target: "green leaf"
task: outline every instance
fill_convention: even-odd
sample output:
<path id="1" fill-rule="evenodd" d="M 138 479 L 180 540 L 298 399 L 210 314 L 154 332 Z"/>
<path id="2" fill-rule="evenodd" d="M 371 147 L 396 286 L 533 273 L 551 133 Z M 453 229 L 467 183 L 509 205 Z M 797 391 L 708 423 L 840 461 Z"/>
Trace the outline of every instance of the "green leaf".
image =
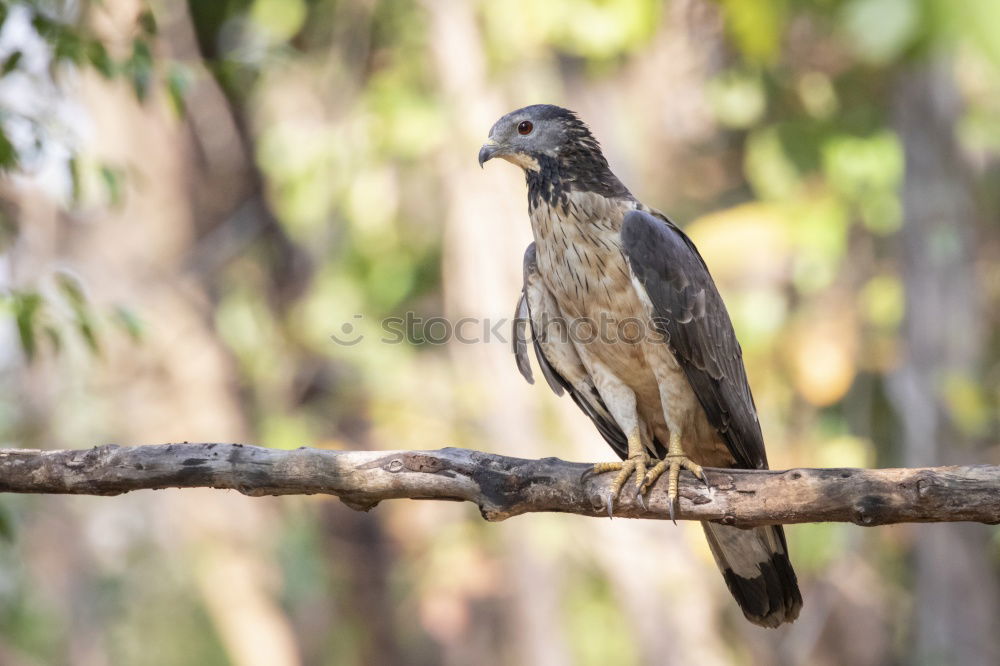
<path id="1" fill-rule="evenodd" d="M 764 199 L 779 200 L 792 197 L 802 185 L 802 175 L 794 161 L 785 149 L 779 130 L 775 125 L 753 131 L 748 137 L 744 163 L 744 170 L 749 181 L 758 197 Z"/>
<path id="2" fill-rule="evenodd" d="M 980 51 L 992 62 L 995 67 L 1000 66 L 1000 40 L 997 39 L 995 26 L 1000 18 L 1000 4 L 993 0 L 964 0 L 960 2 L 951 2 L 947 0 L 937 0 L 935 8 L 939 14 L 951 19 L 953 23 L 951 29 L 962 38 L 963 45 L 967 43 Z"/>
<path id="3" fill-rule="evenodd" d="M 0 172 L 5 171 L 14 170 L 19 164 L 19 155 L 16 149 L 7 136 L 1 123 L 0 126 Z"/>
<path id="4" fill-rule="evenodd" d="M 76 64 L 81 64 L 85 56 L 86 46 L 80 35 L 60 27 L 57 31 L 53 33 L 54 43 L 54 57 L 56 61 L 67 60 Z"/>
<path id="5" fill-rule="evenodd" d="M 93 314 L 82 285 L 77 277 L 65 272 L 59 272 L 56 276 L 56 283 L 60 291 L 66 298 L 74 313 L 74 321 L 77 331 L 88 347 L 93 353 L 98 354 L 100 350 Z"/>
<path id="6" fill-rule="evenodd" d="M 149 44 L 146 40 L 138 39 L 133 42 L 133 48 L 132 59 L 151 64 L 153 59 Z"/>
<path id="7" fill-rule="evenodd" d="M 87 312 L 77 312 L 78 316 L 76 322 L 78 331 L 81 336 L 88 347 L 95 355 L 100 353 L 100 348 L 95 329 L 93 320 Z"/>
<path id="8" fill-rule="evenodd" d="M 101 178 L 105 185 L 112 207 L 118 207 L 122 204 L 124 199 L 123 190 L 123 176 L 121 170 L 107 165 L 102 165 L 99 171 Z"/>
<path id="9" fill-rule="evenodd" d="M 135 94 L 140 101 L 145 101 L 148 97 L 152 82 L 153 60 L 149 45 L 145 40 L 137 39 L 133 44 L 133 50 L 132 54 L 126 63 L 125 69 L 130 76 Z"/>
<path id="10" fill-rule="evenodd" d="M 66 272 L 57 272 L 55 280 L 60 290 L 67 299 L 69 303 L 75 310 L 82 307 L 87 307 L 87 299 L 82 286 L 78 278 Z"/>
<path id="11" fill-rule="evenodd" d="M 21 345 L 28 359 L 33 360 L 37 353 L 37 342 L 35 326 L 36 319 L 43 305 L 43 300 L 37 292 L 16 292 L 13 296 L 12 305 Z"/>
<path id="12" fill-rule="evenodd" d="M 52 43 L 60 31 L 59 25 L 42 14 L 36 12 L 33 17 L 31 23 L 34 30 L 43 38 Z"/>
<path id="13" fill-rule="evenodd" d="M 4 210 L 0 206 L 0 253 L 6 252 L 16 240 L 20 231 L 19 223 L 17 217 Z"/>
<path id="14" fill-rule="evenodd" d="M 167 76 L 167 89 L 172 106 L 174 110 L 179 116 L 183 116 L 186 111 L 186 96 L 191 87 L 192 80 L 191 74 L 187 68 L 180 64 L 175 63 L 169 68 Z"/>
<path id="15" fill-rule="evenodd" d="M 68 160 L 68 167 L 70 172 L 71 184 L 71 195 L 73 203 L 79 203 L 81 198 L 82 190 L 81 168 L 78 157 L 75 155 Z"/>
<path id="16" fill-rule="evenodd" d="M 731 38 L 748 62 L 758 64 L 770 64 L 776 61 L 780 52 L 782 35 L 788 20 L 787 2 L 783 0 L 723 0 L 726 28 Z"/>
<path id="17" fill-rule="evenodd" d="M 87 46 L 87 59 L 96 70 L 103 76 L 108 79 L 112 78 L 115 73 L 115 65 L 108 53 L 104 44 L 97 40 L 93 40 Z"/>
<path id="18" fill-rule="evenodd" d="M 158 28 L 155 16 L 151 10 L 147 9 L 139 15 L 138 22 L 141 30 L 148 36 L 156 36 Z"/>
<path id="19" fill-rule="evenodd" d="M 62 347 L 62 337 L 60 331 L 54 326 L 50 324 L 44 324 L 43 330 L 53 348 L 56 352 L 60 351 Z"/>
<path id="20" fill-rule="evenodd" d="M 114 308 L 112 315 L 113 321 L 125 331 L 134 342 L 139 342 L 143 339 L 144 331 L 143 322 L 133 311 L 126 307 L 119 305 Z"/>
<path id="21" fill-rule="evenodd" d="M 5 76 L 15 69 L 16 69 L 23 56 L 22 51 L 16 50 L 4 59 L 2 66 L 0 66 L 0 77 Z"/>

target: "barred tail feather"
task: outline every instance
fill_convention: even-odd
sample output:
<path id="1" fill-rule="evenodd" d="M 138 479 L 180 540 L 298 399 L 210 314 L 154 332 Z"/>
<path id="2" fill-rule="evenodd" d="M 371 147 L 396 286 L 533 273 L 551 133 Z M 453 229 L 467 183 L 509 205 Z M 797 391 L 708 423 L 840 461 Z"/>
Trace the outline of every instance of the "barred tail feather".
<path id="1" fill-rule="evenodd" d="M 748 620 L 756 625 L 773 628 L 796 619 L 802 606 L 802 599 L 789 557 L 783 529 L 779 526 L 760 527 L 748 530 L 706 522 L 703 526 L 712 552 L 730 590 Z"/>

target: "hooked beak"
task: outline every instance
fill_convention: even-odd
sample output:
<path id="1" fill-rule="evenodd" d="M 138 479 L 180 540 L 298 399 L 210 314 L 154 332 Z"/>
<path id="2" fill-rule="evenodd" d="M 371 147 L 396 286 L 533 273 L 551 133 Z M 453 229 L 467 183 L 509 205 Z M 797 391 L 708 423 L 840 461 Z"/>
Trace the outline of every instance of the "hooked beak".
<path id="1" fill-rule="evenodd" d="M 479 152 L 478 157 L 479 164 L 482 169 L 484 163 L 496 156 L 499 152 L 501 147 L 494 140 L 490 139 L 487 143 L 482 146 Z"/>

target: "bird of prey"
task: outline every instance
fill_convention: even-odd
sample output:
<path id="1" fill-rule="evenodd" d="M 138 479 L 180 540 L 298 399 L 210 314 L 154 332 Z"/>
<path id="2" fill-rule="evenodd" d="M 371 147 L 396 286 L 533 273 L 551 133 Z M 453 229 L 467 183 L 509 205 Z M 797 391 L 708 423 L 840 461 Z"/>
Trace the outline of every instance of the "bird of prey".
<path id="1" fill-rule="evenodd" d="M 734 329 L 708 268 L 690 238 L 662 213 L 639 202 L 612 172 L 595 137 L 574 112 L 552 105 L 533 105 L 506 114 L 495 123 L 478 155 L 480 166 L 497 156 L 522 168 L 526 178 L 530 221 L 535 241 L 525 250 L 523 287 L 515 320 L 527 321 L 537 362 L 549 386 L 560 396 L 567 391 L 622 460 L 595 465 L 594 473 L 617 471 L 608 500 L 609 509 L 632 475 L 638 499 L 666 471 L 671 517 L 678 497 L 678 475 L 683 468 L 708 482 L 701 467 L 767 469 L 763 438 Z M 727 585 L 747 618 L 755 624 L 772 628 L 797 619 L 802 602 L 781 526 L 742 529 L 705 521 L 702 527 Z M 526 340 L 515 332 L 514 350 L 519 371 L 532 383 Z"/>

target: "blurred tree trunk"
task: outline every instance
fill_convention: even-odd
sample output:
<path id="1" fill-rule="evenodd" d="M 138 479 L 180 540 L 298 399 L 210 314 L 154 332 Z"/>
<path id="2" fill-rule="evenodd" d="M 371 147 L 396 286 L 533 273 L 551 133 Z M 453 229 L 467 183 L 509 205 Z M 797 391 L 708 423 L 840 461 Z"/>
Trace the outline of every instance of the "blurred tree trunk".
<path id="1" fill-rule="evenodd" d="M 905 223 L 901 232 L 901 262 L 906 295 L 906 318 L 902 335 L 907 357 L 890 382 L 891 397 L 902 423 L 905 451 L 903 463 L 908 466 L 974 462 L 979 458 L 971 440 L 954 423 L 944 396 L 946 382 L 957 379 L 973 381 L 983 359 L 984 334 L 981 323 L 984 319 L 974 274 L 976 243 L 976 212 L 971 175 L 954 134 L 961 107 L 948 62 L 915 65 L 898 76 L 893 93 L 893 122 L 904 144 L 906 173 L 902 193 Z M 988 558 L 990 529 L 982 525 L 953 524 L 917 527 L 914 557 L 915 594 L 912 627 L 913 660 L 921 663 L 1000 664 L 996 635 L 1000 621 L 997 575 Z M 955 443 L 946 449 L 940 442 Z"/>
<path id="2" fill-rule="evenodd" d="M 191 200 L 195 187 L 220 175 L 198 160 L 186 129 L 156 88 L 147 103 L 139 103 L 123 81 L 110 82 L 87 70 L 80 77 L 79 97 L 91 124 L 86 156 L 124 169 L 122 205 L 105 210 L 89 224 L 63 219 L 46 219 L 52 244 L 23 258 L 41 267 L 68 265 L 79 275 L 102 309 L 119 302 L 136 308 L 145 333 L 141 345 L 107 333 L 102 339 L 101 362 L 87 367 L 87 393 L 72 404 L 58 398 L 66 377 L 59 367 L 44 367 L 47 403 L 45 410 L 52 424 L 60 424 L 73 412 L 91 414 L 84 432 L 93 439 L 142 441 L 154 431 L 169 439 L 187 439 L 195 433 L 208 439 L 248 437 L 248 425 L 240 404 L 233 362 L 216 333 L 210 282 L 190 270 L 189 259 L 198 245 L 198 223 L 206 211 Z M 153 515 L 164 516 L 173 526 L 171 547 L 179 558 L 198 552 L 190 574 L 233 665 L 290 666 L 301 662 L 290 625 L 276 598 L 278 578 L 276 565 L 260 546 L 260 525 L 273 516 L 275 502 L 247 504 L 238 498 L 206 493 L 149 497 Z M 67 663 L 111 663 L 109 629 L 93 610 L 93 598 L 68 593 L 66 606 L 74 608 Z M 117 0 L 88 15 L 94 29 L 116 49 L 115 37 L 132 31 L 139 5 L 125 0 Z M 176 42 L 183 20 L 169 24 L 158 47 L 184 51 Z M 209 131 L 232 138 L 231 118 L 220 108 Z M 226 166 L 238 167 L 244 154 L 222 139 L 215 144 L 228 156 L 237 155 Z M 86 549 L 75 537 L 66 549 Z"/>
<path id="3" fill-rule="evenodd" d="M 519 290 L 520 256 L 528 241 L 527 224 L 500 235 L 521 210 L 521 195 L 512 196 L 513 178 L 500 188 L 476 166 L 474 156 L 495 119 L 505 111 L 498 96 L 487 86 L 484 47 L 472 7 L 464 2 L 435 0 L 422 3 L 428 16 L 434 62 L 447 107 L 453 110 L 453 141 L 467 146 L 467 161 L 457 161 L 453 151 L 443 151 L 438 165 L 441 183 L 447 183 L 444 252 L 444 291 L 446 312 L 453 320 L 468 315 L 494 321 L 512 311 Z M 466 645 L 464 640 L 445 646 L 446 662 L 465 663 L 472 659 L 484 664 L 510 662 L 557 666 L 569 663 L 566 638 L 559 621 L 560 576 L 551 562 L 537 556 L 525 527 L 515 526 L 507 532 L 504 566 L 511 590 L 504 626 L 495 638 L 504 649 L 499 654 L 489 645 Z M 479 405 L 472 417 L 480 421 L 487 441 L 512 442 L 514 454 L 532 456 L 538 452 L 534 424 L 534 412 L 526 402 L 505 344 L 450 345 L 453 362 L 469 386 L 475 387 Z"/>
<path id="4" fill-rule="evenodd" d="M 289 326 L 288 311 L 311 282 L 313 268 L 310 250 L 289 236 L 267 200 L 264 176 L 256 160 L 258 133 L 267 123 L 249 113 L 250 90 L 226 92 L 208 66 L 203 84 L 193 91 L 186 118 L 196 147 L 202 157 L 201 174 L 188 182 L 201 240 L 191 248 L 189 266 L 210 293 L 218 287 L 229 261 L 252 250 L 266 289 L 265 302 L 277 328 Z M 338 617 L 365 617 L 355 628 L 341 630 L 351 635 L 352 645 L 339 655 L 354 652 L 362 663 L 399 663 L 400 648 L 395 609 L 387 583 L 393 562 L 381 515 L 359 516 L 345 507 L 330 503 L 320 509 L 324 556 L 334 564 L 327 604 L 313 613 L 293 618 L 301 663 L 320 663 L 328 647 L 330 625 Z M 339 90 L 339 110 L 356 103 L 357 84 L 347 78 L 357 75 L 366 57 L 372 5 L 361 0 L 339 4 L 332 24 L 340 31 L 351 25 L 351 41 L 342 49 L 330 49 L 329 57 L 339 75 L 333 87 Z M 170 48 L 188 62 L 220 63 L 218 34 L 226 22 L 198 24 L 214 15 L 180 10 L 184 3 L 176 0 L 179 18 L 170 34 Z M 283 349 L 283 364 L 291 375 L 320 384 L 336 373 L 333 360 L 306 349 L 291 331 L 283 330 L 283 338 L 292 342 Z M 306 414 L 311 408 L 322 410 L 326 405 L 304 405 L 305 388 L 299 385 L 296 397 L 288 396 L 288 407 Z M 325 432 L 318 435 L 325 438 L 345 435 L 344 440 L 363 446 L 367 435 L 363 423 L 356 433 Z M 229 20 L 239 15 L 239 8 L 229 8 Z M 253 91 L 262 96 L 269 94 L 265 85 Z M 320 387 L 318 393 L 325 395 L 329 387 Z M 198 35 L 210 37 L 199 42 Z"/>

